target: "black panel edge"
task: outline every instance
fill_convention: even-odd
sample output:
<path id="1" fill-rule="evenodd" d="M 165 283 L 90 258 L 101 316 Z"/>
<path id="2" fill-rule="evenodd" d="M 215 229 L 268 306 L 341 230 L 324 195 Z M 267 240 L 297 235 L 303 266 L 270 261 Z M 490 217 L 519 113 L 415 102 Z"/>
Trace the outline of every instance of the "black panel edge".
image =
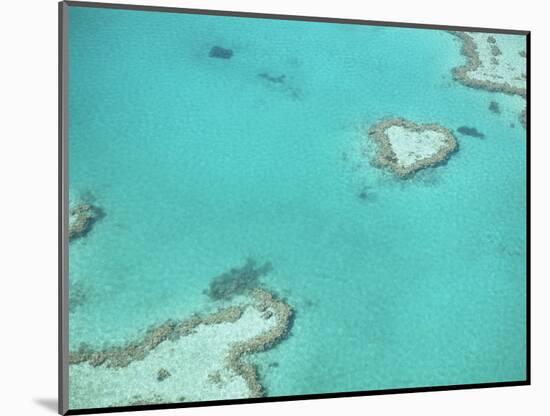
<path id="1" fill-rule="evenodd" d="M 526 34 L 526 127 L 526 137 L 527 143 L 526 155 L 527 173 L 526 178 L 527 182 L 526 187 L 526 204 L 527 208 L 526 229 L 526 252 L 527 256 L 526 267 L 526 355 L 526 379 L 530 384 L 531 378 L 531 33 Z"/>
<path id="2" fill-rule="evenodd" d="M 531 384 L 527 381 L 512 381 L 508 382 L 488 383 L 425 387 L 379 390 L 330 393 L 286 396 L 267 397 L 252 399 L 239 399 L 181 403 L 143 405 L 102 408 L 97 408 L 70 410 L 65 414 L 69 415 L 73 415 L 137 411 L 173 409 L 191 407 L 205 407 L 226 405 L 245 404 L 276 402 L 338 398 L 357 397 L 376 395 L 431 392 L 502 387 L 527 386 Z"/>

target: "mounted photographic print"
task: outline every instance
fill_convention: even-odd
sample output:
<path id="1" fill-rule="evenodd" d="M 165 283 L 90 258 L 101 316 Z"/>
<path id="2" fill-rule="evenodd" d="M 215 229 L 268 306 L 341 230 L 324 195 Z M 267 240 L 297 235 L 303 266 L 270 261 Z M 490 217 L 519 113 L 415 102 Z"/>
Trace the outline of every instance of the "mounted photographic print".
<path id="1" fill-rule="evenodd" d="M 503 30 L 75 2 L 60 2 L 60 413 L 69 414 L 302 399 L 529 384 L 529 31 Z"/>

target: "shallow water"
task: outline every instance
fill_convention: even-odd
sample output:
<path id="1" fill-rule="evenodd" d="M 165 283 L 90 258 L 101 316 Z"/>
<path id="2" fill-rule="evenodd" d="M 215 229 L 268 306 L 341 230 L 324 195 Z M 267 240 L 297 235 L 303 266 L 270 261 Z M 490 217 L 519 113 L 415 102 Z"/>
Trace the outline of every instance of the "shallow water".
<path id="1" fill-rule="evenodd" d="M 289 338 L 272 349 L 254 357 L 270 396 L 519 380 L 525 379 L 526 135 L 517 118 L 524 99 L 467 88 L 452 80 L 451 69 L 464 61 L 457 38 L 441 31 L 111 10 L 70 7 L 70 198 L 74 201 L 90 193 L 106 214 L 86 236 L 70 243 L 70 278 L 83 284 L 88 296 L 70 315 L 70 348 L 74 349 L 84 342 L 98 348 L 133 340 L 150 325 L 217 307 L 204 293 L 213 278 L 251 258 L 272 263 L 274 270 L 261 280 L 295 307 L 296 317 Z M 401 116 L 419 123 L 435 122 L 454 130 L 466 124 L 485 134 L 483 139 L 457 134 L 460 149 L 442 166 L 425 170 L 405 181 L 372 166 L 360 153 L 361 129 L 387 116 Z M 207 57 L 213 45 L 231 48 L 235 53 L 230 60 Z M 487 109 L 491 101 L 498 101 L 503 113 L 496 115 Z M 261 75 L 285 76 L 283 82 L 272 82 Z M 367 199 L 358 197 L 366 189 Z"/>

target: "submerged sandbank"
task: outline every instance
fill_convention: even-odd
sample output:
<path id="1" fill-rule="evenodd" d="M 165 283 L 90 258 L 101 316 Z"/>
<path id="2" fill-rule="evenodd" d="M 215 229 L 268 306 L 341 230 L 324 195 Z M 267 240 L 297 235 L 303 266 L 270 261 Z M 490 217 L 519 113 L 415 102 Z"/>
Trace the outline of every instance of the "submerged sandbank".
<path id="1" fill-rule="evenodd" d="M 122 346 L 96 351 L 84 346 L 69 355 L 70 369 L 70 407 L 74 409 L 96 407 L 120 406 L 153 403 L 215 400 L 260 397 L 265 395 L 256 367 L 247 360 L 247 355 L 270 348 L 283 339 L 287 333 L 291 324 L 293 312 L 291 307 L 264 289 L 256 288 L 238 299 L 238 303 L 205 316 L 196 315 L 184 321 L 169 321 L 149 329 L 142 338 Z"/>
<path id="2" fill-rule="evenodd" d="M 402 118 L 392 118 L 383 120 L 371 126 L 368 132 L 369 137 L 375 142 L 377 148 L 375 162 L 377 166 L 388 168 L 399 177 L 409 177 L 417 171 L 424 168 L 437 165 L 448 159 L 451 153 L 459 147 L 457 141 L 450 130 L 438 124 L 417 124 Z"/>

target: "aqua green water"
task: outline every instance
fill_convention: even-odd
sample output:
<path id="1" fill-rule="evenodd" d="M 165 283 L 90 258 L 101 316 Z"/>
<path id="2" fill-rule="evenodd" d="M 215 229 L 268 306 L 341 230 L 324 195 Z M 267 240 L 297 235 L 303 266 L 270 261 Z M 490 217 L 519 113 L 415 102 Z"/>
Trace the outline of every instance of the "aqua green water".
<path id="1" fill-rule="evenodd" d="M 71 200 L 91 191 L 106 214 L 87 237 L 70 243 L 70 277 L 85 283 L 90 296 L 70 317 L 70 348 L 85 342 L 98 347 L 134 340 L 149 325 L 213 307 L 203 292 L 214 277 L 252 257 L 273 263 L 274 270 L 263 281 L 296 308 L 296 318 L 289 338 L 274 349 L 256 356 L 269 396 L 518 380 L 525 379 L 526 137 L 516 117 L 523 104 L 522 99 L 465 88 L 452 80 L 451 69 L 464 61 L 456 38 L 441 31 L 110 10 L 70 7 L 70 182 Z M 426 171 L 404 182 L 376 169 L 358 155 L 359 129 L 387 116 L 401 116 L 419 122 L 437 122 L 453 130 L 465 124 L 485 133 L 485 139 L 457 135 L 460 148 L 446 165 Z M 230 60 L 208 58 L 208 52 L 214 44 L 234 49 Z M 257 74 L 286 75 L 284 84 L 271 83 Z M 487 109 L 491 100 L 498 101 L 504 112 L 497 116 Z M 364 201 L 357 196 L 366 188 L 370 197 Z"/>

